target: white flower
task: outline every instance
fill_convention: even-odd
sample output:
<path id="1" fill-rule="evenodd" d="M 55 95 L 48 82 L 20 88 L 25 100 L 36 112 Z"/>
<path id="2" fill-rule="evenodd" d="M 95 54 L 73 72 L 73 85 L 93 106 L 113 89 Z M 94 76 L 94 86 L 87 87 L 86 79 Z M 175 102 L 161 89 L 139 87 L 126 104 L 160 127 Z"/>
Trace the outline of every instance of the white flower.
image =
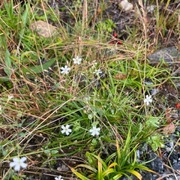
<path id="1" fill-rule="evenodd" d="M 61 68 L 61 73 L 64 74 L 68 74 L 71 68 L 66 65 L 64 66 L 66 67 L 61 67 L 60 70 Z"/>
<path id="2" fill-rule="evenodd" d="M 18 158 L 20 157 L 15 157 L 14 159 L 13 157 L 13 162 L 10 162 L 10 167 L 13 167 L 15 171 L 20 171 L 21 166 L 22 168 L 26 168 L 27 167 L 27 163 L 23 163 L 25 162 L 27 158 L 26 157 Z"/>
<path id="3" fill-rule="evenodd" d="M 121 7 L 124 11 L 128 11 L 133 9 L 133 4 L 128 2 L 128 0 L 125 0 L 121 1 L 120 5 Z"/>
<path id="4" fill-rule="evenodd" d="M 8 95 L 8 100 L 6 101 L 9 101 L 14 98 L 14 95 L 10 94 L 12 95 Z"/>
<path id="5" fill-rule="evenodd" d="M 100 128 L 98 128 L 95 126 L 93 126 L 92 129 L 91 128 L 89 132 L 91 133 L 92 136 L 98 135 L 97 136 L 100 134 Z"/>
<path id="6" fill-rule="evenodd" d="M 62 134 L 64 134 L 69 135 L 72 131 L 72 129 L 70 129 L 70 125 L 63 125 L 61 126 L 62 130 L 61 129 Z"/>
<path id="7" fill-rule="evenodd" d="M 150 12 L 151 13 L 155 10 L 156 6 L 154 5 L 149 5 L 151 6 L 147 6 L 147 12 Z"/>
<path id="8" fill-rule="evenodd" d="M 55 176 L 55 180 L 63 180 L 63 179 L 61 175 L 56 177 Z"/>
<path id="9" fill-rule="evenodd" d="M 147 106 L 151 103 L 152 103 L 152 96 L 150 95 L 151 96 L 147 95 L 146 94 L 146 99 L 145 97 L 144 102 Z"/>
<path id="10" fill-rule="evenodd" d="M 74 58 L 73 59 L 74 64 L 79 64 L 77 65 L 81 64 L 82 58 L 81 58 L 78 56 Z"/>
<path id="11" fill-rule="evenodd" d="M 98 69 L 94 71 L 94 75 L 95 74 L 98 76 L 103 73 L 102 72 L 100 69 Z"/>

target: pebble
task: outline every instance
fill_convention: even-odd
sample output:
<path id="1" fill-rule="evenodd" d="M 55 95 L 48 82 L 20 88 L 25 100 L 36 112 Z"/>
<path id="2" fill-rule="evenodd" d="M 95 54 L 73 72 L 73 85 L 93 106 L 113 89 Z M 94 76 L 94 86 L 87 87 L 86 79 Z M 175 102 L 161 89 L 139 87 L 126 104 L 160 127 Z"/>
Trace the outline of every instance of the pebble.
<path id="1" fill-rule="evenodd" d="M 164 63 L 173 64 L 180 64 L 180 50 L 178 49 L 174 46 L 171 47 L 163 48 L 159 50 L 156 51 L 148 56 L 149 62 L 149 64 L 157 64 L 161 62 L 162 61 L 166 62 Z"/>
<path id="2" fill-rule="evenodd" d="M 30 24 L 30 28 L 32 31 L 36 31 L 37 34 L 46 38 L 52 37 L 54 35 L 58 33 L 56 32 L 58 32 L 56 27 L 48 23 L 41 20 L 37 21 L 36 21 Z"/>
<path id="3" fill-rule="evenodd" d="M 148 167 L 154 171 L 162 174 L 164 170 L 164 167 L 162 159 L 158 157 L 155 153 L 153 153 L 153 152 L 148 155 L 149 156 L 147 160 L 150 161 L 147 165 L 148 165 Z"/>

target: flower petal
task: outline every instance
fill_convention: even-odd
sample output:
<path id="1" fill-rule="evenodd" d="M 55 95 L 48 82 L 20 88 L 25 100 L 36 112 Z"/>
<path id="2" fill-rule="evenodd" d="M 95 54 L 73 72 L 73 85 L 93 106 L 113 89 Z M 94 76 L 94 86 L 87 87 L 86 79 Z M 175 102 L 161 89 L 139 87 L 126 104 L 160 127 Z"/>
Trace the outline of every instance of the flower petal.
<path id="1" fill-rule="evenodd" d="M 23 162 L 27 160 L 27 158 L 26 157 L 22 157 L 20 160 L 20 162 Z"/>
<path id="2" fill-rule="evenodd" d="M 16 164 L 14 167 L 15 172 L 16 171 L 20 171 L 20 165 Z"/>
<path id="3" fill-rule="evenodd" d="M 21 165 L 20 163 L 21 167 L 25 169 L 27 167 L 27 163 L 21 163 Z"/>
<path id="4" fill-rule="evenodd" d="M 20 158 L 16 157 L 15 158 L 14 156 L 13 161 L 17 163 L 18 161 L 19 163 Z"/>
<path id="5" fill-rule="evenodd" d="M 13 167 L 17 164 L 15 162 L 10 162 L 10 167 Z"/>

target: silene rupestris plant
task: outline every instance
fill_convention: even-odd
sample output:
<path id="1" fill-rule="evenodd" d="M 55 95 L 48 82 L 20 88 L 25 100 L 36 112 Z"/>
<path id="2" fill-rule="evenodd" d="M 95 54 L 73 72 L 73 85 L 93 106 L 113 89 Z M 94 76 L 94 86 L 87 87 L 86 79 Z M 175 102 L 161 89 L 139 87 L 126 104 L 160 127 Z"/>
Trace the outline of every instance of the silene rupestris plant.
<path id="1" fill-rule="evenodd" d="M 71 168 L 71 170 L 76 176 L 82 180 L 89 180 L 93 179 L 104 180 L 117 180 L 122 177 L 125 176 L 129 178 L 130 180 L 132 175 L 136 177 L 136 178 L 140 180 L 142 179 L 142 177 L 139 171 L 144 171 L 155 172 L 145 166 L 144 164 L 137 162 L 136 152 L 137 148 L 138 145 L 132 148 L 131 147 L 132 142 L 131 141 L 131 136 L 130 131 L 132 130 L 129 130 L 126 140 L 125 139 L 122 143 L 117 137 L 116 140 L 115 147 L 116 145 L 116 151 L 108 156 L 105 160 L 101 158 L 101 154 L 95 155 L 95 153 L 91 153 L 87 152 L 86 155 L 87 160 L 87 164 L 80 164 L 75 167 L 77 168 Z"/>

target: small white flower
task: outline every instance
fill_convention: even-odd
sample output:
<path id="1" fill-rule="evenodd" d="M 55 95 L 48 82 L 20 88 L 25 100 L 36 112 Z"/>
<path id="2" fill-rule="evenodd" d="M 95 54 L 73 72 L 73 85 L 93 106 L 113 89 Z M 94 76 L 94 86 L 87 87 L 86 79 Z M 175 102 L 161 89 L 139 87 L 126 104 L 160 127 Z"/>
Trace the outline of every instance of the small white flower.
<path id="1" fill-rule="evenodd" d="M 14 98 L 14 95 L 10 94 L 12 95 L 8 95 L 8 97 L 7 101 L 9 101 Z"/>
<path id="2" fill-rule="evenodd" d="M 21 166 L 22 168 L 26 168 L 27 167 L 27 163 L 23 163 L 25 162 L 27 158 L 26 157 L 18 158 L 20 157 L 15 157 L 14 159 L 13 157 L 13 162 L 10 162 L 10 167 L 13 167 L 15 171 L 20 171 Z"/>
<path id="3" fill-rule="evenodd" d="M 64 66 L 66 67 L 61 67 L 60 70 L 61 68 L 61 73 L 64 74 L 68 74 L 71 69 L 71 68 L 66 65 Z"/>
<path id="4" fill-rule="evenodd" d="M 95 74 L 98 76 L 103 73 L 102 72 L 100 69 L 98 69 L 94 71 L 94 75 Z"/>
<path id="5" fill-rule="evenodd" d="M 91 128 L 89 132 L 91 133 L 92 136 L 98 135 L 97 136 L 100 134 L 100 128 L 98 128 L 95 126 L 93 126 L 92 129 Z"/>
<path id="6" fill-rule="evenodd" d="M 70 129 L 70 125 L 63 125 L 61 126 L 62 130 L 61 129 L 62 134 L 64 134 L 69 135 L 72 131 L 72 129 Z"/>
<path id="7" fill-rule="evenodd" d="M 149 5 L 151 6 L 147 6 L 147 12 L 151 13 L 154 12 L 154 11 L 156 7 L 155 5 Z"/>
<path id="8" fill-rule="evenodd" d="M 61 175 L 56 177 L 55 176 L 55 180 L 63 180 L 63 179 Z"/>
<path id="9" fill-rule="evenodd" d="M 82 58 L 81 58 L 78 56 L 74 58 L 73 59 L 74 64 L 79 64 L 77 65 L 81 64 Z"/>
<path id="10" fill-rule="evenodd" d="M 144 100 L 144 104 L 148 105 L 147 106 L 151 103 L 152 103 L 152 96 L 150 95 L 151 96 L 147 95 L 146 94 L 146 98 Z"/>
<path id="11" fill-rule="evenodd" d="M 133 4 L 128 2 L 128 0 L 125 0 L 121 1 L 120 5 L 121 7 L 124 11 L 128 11 L 133 9 Z"/>

